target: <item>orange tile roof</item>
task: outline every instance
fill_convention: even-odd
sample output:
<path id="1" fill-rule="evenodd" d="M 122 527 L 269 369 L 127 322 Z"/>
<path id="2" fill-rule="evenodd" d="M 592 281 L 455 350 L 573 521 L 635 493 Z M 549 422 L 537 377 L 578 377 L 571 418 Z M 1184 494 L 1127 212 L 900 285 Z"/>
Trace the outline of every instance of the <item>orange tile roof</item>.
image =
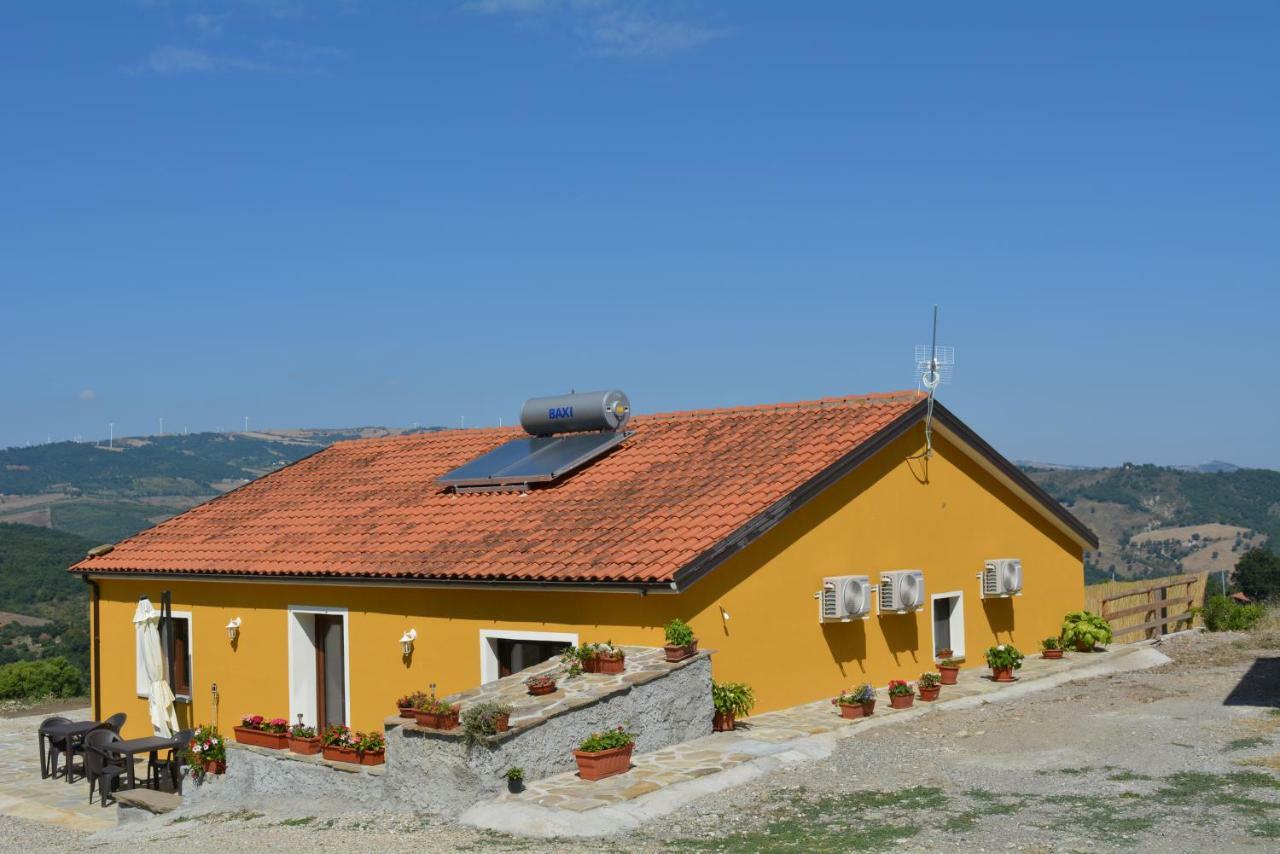
<path id="1" fill-rule="evenodd" d="M 435 482 L 439 476 L 523 433 L 517 428 L 467 429 L 341 442 L 119 543 L 111 553 L 79 562 L 72 570 L 96 573 L 127 572 L 470 581 L 669 583 L 687 565 L 875 436 L 923 401 L 913 391 L 786 404 L 637 416 L 627 426 L 636 432 L 613 452 L 553 484 L 519 492 L 449 493 Z"/>

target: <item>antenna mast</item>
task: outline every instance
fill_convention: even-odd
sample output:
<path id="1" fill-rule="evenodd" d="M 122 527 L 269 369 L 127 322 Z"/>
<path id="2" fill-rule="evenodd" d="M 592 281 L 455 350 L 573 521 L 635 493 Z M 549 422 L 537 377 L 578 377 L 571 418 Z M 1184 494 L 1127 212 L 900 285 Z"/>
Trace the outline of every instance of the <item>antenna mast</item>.
<path id="1" fill-rule="evenodd" d="M 930 345 L 916 345 L 916 361 L 919 386 L 928 390 L 928 396 L 925 423 L 925 437 L 926 447 L 923 455 L 926 459 L 932 456 L 932 420 L 936 389 L 941 383 L 950 383 L 953 374 L 955 357 L 953 347 L 940 347 L 937 342 L 938 307 L 936 304 L 933 308 L 932 340 Z"/>

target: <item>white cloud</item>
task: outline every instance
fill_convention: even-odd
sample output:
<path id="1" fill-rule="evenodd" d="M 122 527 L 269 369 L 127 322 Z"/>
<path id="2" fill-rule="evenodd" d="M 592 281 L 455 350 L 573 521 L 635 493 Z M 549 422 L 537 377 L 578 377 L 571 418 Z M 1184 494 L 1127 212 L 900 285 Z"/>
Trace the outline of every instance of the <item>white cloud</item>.
<path id="1" fill-rule="evenodd" d="M 460 7 L 465 11 L 491 16 L 508 15 L 523 20 L 536 18 L 548 22 L 558 16 L 567 20 L 574 35 L 593 53 L 601 56 L 632 57 L 664 55 L 694 48 L 722 36 L 720 31 L 677 20 L 660 18 L 649 11 L 649 4 L 640 0 L 617 2 L 613 0 L 468 0 Z"/>
<path id="2" fill-rule="evenodd" d="M 216 15 L 204 13 L 189 14 L 186 21 L 189 28 L 206 35 L 220 35 L 223 30 L 229 15 Z"/>
<path id="3" fill-rule="evenodd" d="M 282 39 L 270 39 L 260 44 L 256 56 L 218 54 L 199 49 L 169 45 L 155 48 L 145 63 L 143 70 L 164 75 L 199 73 L 207 74 L 229 72 L 269 72 L 289 74 L 318 74 L 327 70 L 327 65 L 343 56 L 343 52 L 336 48 L 303 44 Z"/>
<path id="4" fill-rule="evenodd" d="M 96 392 L 90 388 L 86 388 L 79 392 L 78 396 L 80 400 L 90 401 L 96 398 Z"/>
<path id="5" fill-rule="evenodd" d="M 608 56 L 634 57 L 645 55 L 663 55 L 694 48 L 719 37 L 720 33 L 711 29 L 676 21 L 659 20 L 640 9 L 617 9 L 591 18 L 580 29 L 581 36 L 592 46 L 593 53 Z"/>

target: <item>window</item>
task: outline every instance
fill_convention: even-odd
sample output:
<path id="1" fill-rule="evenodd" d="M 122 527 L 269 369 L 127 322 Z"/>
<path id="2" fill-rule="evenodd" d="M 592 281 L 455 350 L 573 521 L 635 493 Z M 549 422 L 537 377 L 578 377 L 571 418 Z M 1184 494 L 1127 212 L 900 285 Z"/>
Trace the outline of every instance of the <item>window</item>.
<path id="1" fill-rule="evenodd" d="M 507 630 L 480 630 L 481 683 L 487 683 L 556 656 L 566 648 L 578 644 L 578 635 L 574 633 L 538 632 Z"/>
<path id="2" fill-rule="evenodd" d="M 170 687 L 177 699 L 189 701 L 191 697 L 193 667 L 191 617 L 190 612 L 173 612 L 171 650 L 164 649 L 165 641 L 163 625 L 161 627 L 161 637 L 164 678 L 169 679 L 168 662 L 171 656 L 173 662 L 173 677 Z M 150 688 L 140 640 L 136 650 L 136 692 L 139 697 L 150 697 Z"/>

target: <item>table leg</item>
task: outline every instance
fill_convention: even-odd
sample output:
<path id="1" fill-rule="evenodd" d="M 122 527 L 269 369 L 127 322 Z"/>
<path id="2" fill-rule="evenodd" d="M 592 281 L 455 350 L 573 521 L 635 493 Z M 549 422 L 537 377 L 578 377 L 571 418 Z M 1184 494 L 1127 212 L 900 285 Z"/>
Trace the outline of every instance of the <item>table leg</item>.
<path id="1" fill-rule="evenodd" d="M 63 741 L 64 775 L 65 780 L 69 785 L 72 781 L 72 774 L 73 760 L 72 749 L 73 737 L 67 734 Z"/>
<path id="2" fill-rule="evenodd" d="M 126 764 L 128 784 L 128 788 L 131 790 L 136 787 L 134 765 L 135 765 L 133 752 L 126 754 Z"/>
<path id="3" fill-rule="evenodd" d="M 46 758 L 46 746 L 45 741 L 46 737 L 44 733 L 39 733 L 38 738 L 41 767 L 41 771 L 42 779 L 46 779 L 50 776 Z"/>

